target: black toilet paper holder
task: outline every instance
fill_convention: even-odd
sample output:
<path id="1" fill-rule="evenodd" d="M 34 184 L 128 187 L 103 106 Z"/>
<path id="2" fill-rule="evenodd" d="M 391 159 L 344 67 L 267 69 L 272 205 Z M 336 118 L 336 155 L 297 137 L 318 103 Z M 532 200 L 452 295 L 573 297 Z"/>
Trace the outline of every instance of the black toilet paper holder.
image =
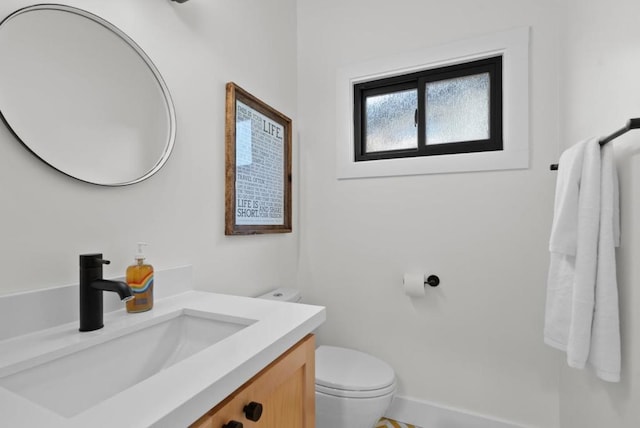
<path id="1" fill-rule="evenodd" d="M 425 286 L 428 285 L 432 287 L 436 287 L 440 284 L 440 280 L 438 276 L 432 274 L 427 277 L 424 282 Z"/>

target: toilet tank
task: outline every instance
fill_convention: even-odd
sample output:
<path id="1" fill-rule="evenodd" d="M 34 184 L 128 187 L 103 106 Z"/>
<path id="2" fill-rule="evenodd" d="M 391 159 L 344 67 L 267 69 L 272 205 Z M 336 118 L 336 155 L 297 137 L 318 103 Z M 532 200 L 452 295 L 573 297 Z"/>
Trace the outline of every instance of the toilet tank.
<path id="1" fill-rule="evenodd" d="M 257 297 L 261 299 L 275 300 L 287 302 L 301 302 L 301 294 L 299 290 L 291 288 L 277 288 Z"/>

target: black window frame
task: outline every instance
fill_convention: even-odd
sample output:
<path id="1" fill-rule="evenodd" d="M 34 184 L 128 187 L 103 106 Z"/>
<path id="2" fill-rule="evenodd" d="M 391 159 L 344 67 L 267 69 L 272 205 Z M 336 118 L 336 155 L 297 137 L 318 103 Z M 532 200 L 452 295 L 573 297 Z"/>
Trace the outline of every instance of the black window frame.
<path id="1" fill-rule="evenodd" d="M 503 103 L 502 54 L 488 58 L 452 65 L 440 67 L 382 79 L 354 84 L 354 153 L 356 162 L 363 161 L 465 153 L 496 151 L 503 150 Z M 490 85 L 489 94 L 489 138 L 481 140 L 450 142 L 430 145 L 426 144 L 426 111 L 425 95 L 426 83 L 474 75 L 488 73 Z M 416 115 L 418 144 L 416 148 L 370 152 L 366 152 L 366 135 L 365 100 L 369 96 L 391 93 L 416 88 L 419 102 Z"/>

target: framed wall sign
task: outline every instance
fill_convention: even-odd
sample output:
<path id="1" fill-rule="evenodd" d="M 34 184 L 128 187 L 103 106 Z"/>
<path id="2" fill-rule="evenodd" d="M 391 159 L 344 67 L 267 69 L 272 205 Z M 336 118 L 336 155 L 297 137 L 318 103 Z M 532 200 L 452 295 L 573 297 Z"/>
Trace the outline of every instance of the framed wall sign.
<path id="1" fill-rule="evenodd" d="M 267 105 L 232 82 L 226 84 L 226 122 L 225 126 L 226 154 L 225 235 L 237 235 L 291 232 L 291 146 L 292 124 L 291 119 Z"/>

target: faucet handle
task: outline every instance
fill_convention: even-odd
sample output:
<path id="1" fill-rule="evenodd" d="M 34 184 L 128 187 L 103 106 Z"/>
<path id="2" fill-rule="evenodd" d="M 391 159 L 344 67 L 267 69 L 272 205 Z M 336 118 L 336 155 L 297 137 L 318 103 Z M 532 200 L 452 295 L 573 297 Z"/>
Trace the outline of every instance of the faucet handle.
<path id="1" fill-rule="evenodd" d="M 93 268 L 98 267 L 104 264 L 110 264 L 110 260 L 103 259 L 103 253 L 94 253 L 90 254 L 80 254 L 80 268 Z"/>

